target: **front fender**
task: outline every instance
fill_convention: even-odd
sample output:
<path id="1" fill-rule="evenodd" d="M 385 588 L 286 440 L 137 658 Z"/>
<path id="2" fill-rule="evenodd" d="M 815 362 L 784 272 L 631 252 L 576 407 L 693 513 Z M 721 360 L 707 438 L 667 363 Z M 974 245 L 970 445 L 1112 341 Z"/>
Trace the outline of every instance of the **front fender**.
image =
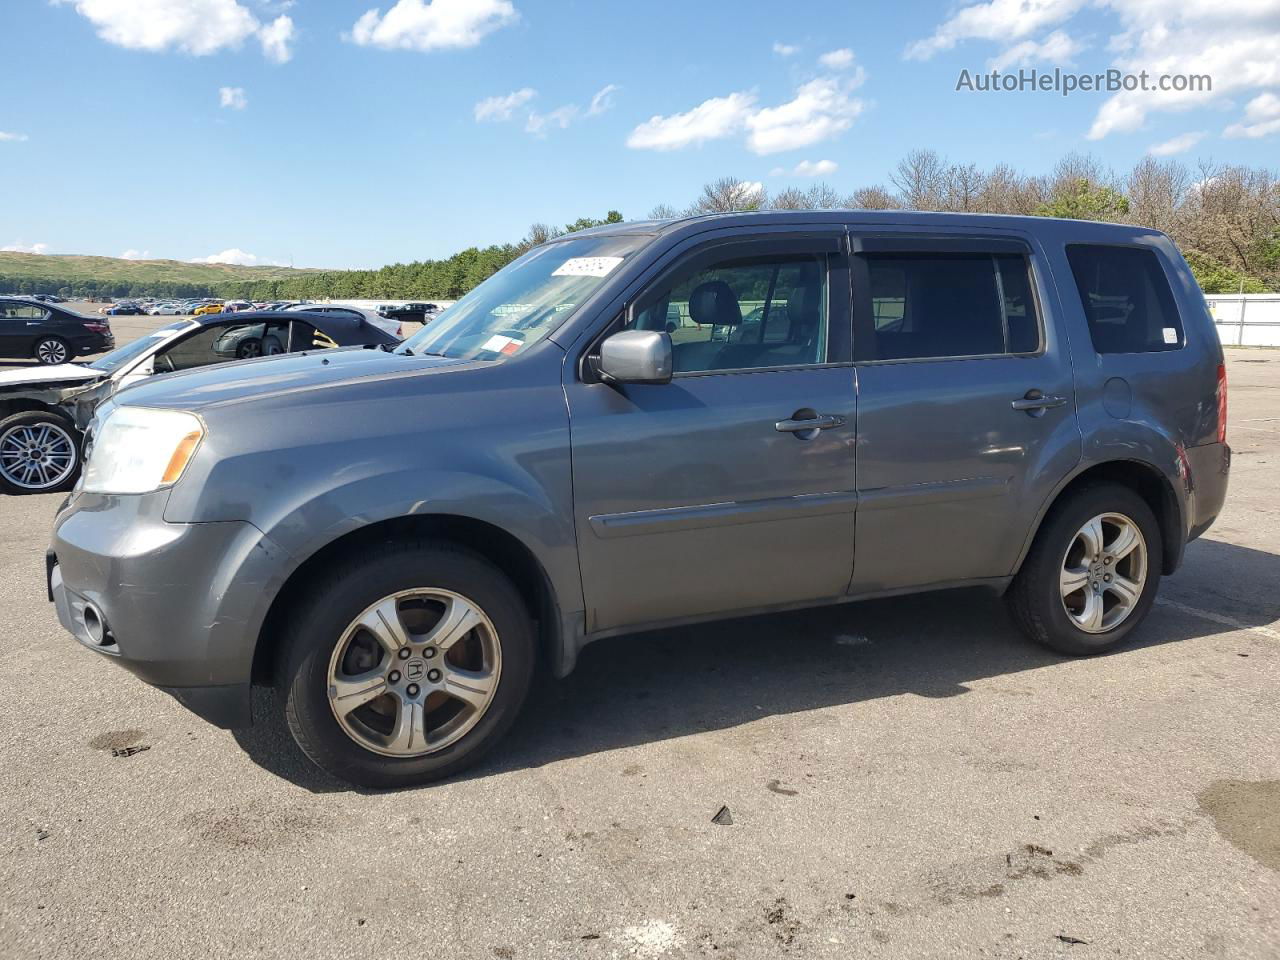
<path id="1" fill-rule="evenodd" d="M 280 394 L 241 403 L 214 404 L 201 410 L 208 432 L 185 475 L 174 488 L 164 515 L 171 522 L 249 521 L 290 555 L 295 567 L 338 538 L 372 524 L 398 518 L 444 514 L 493 524 L 523 543 L 542 566 L 564 612 L 583 609 L 573 521 L 568 414 L 558 380 L 558 359 L 547 357 L 547 370 L 493 368 L 428 376 L 377 377 L 298 395 Z"/>

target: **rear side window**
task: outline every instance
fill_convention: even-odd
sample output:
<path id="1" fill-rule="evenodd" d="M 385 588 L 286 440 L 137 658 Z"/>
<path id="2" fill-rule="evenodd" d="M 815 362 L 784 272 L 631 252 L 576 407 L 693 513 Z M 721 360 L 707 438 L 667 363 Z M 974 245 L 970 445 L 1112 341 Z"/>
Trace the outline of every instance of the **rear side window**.
<path id="1" fill-rule="evenodd" d="M 1040 346 L 1040 330 L 1025 257 L 1014 254 L 916 253 L 885 255 L 867 254 L 876 359 L 912 359 L 1034 353 Z"/>
<path id="2" fill-rule="evenodd" d="M 1095 245 L 1068 245 L 1067 254 L 1086 316 L 1095 350 L 1098 354 L 1155 352 L 1180 349 L 1184 342 L 1182 325 L 1168 281 L 1154 251 L 1142 248 Z"/>

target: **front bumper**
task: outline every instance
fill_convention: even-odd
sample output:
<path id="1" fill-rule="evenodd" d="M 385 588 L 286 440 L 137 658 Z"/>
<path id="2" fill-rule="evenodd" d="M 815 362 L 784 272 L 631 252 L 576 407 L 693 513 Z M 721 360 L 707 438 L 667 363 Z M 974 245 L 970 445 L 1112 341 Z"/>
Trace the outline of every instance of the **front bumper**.
<path id="1" fill-rule="evenodd" d="M 163 521 L 166 493 L 113 497 L 79 494 L 59 513 L 47 562 L 49 591 L 61 624 L 82 644 L 110 658 L 145 681 L 168 692 L 210 722 L 227 728 L 250 724 L 250 688 L 254 651 L 263 620 L 288 566 L 287 555 L 249 522 L 176 524 Z"/>

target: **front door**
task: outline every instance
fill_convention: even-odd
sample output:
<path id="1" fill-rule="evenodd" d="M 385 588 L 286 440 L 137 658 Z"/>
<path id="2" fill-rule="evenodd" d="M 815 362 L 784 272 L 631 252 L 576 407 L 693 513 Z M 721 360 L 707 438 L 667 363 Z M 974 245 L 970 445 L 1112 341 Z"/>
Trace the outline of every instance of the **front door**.
<path id="1" fill-rule="evenodd" d="M 891 239 L 854 241 L 853 274 L 859 390 L 858 543 L 852 591 L 866 593 L 1004 577 L 1011 573 L 1040 505 L 1080 457 L 1080 436 L 1075 417 L 1073 381 L 1065 339 L 1061 334 L 1030 247 L 1018 240 Z"/>
<path id="2" fill-rule="evenodd" d="M 570 413 L 576 523 L 589 632 L 691 617 L 840 597 L 847 588 L 853 556 L 856 395 L 851 364 L 847 269 L 837 235 L 805 240 L 774 238 L 699 248 L 680 260 L 635 300 L 622 326 L 669 332 L 673 343 L 673 381 L 662 385 L 610 385 L 588 381 L 572 363 L 565 368 Z"/>

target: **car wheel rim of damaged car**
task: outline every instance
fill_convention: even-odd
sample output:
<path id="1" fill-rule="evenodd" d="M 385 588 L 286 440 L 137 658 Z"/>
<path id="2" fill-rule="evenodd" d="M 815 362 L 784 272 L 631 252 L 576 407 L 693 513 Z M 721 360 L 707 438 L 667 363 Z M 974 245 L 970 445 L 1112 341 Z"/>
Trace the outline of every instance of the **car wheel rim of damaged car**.
<path id="1" fill-rule="evenodd" d="M 390 594 L 367 608 L 344 630 L 331 656 L 328 671 L 328 698 L 336 720 L 345 733 L 361 747 L 385 757 L 410 758 L 436 753 L 461 739 L 481 720 L 494 700 L 501 673 L 501 646 L 493 623 L 477 603 L 447 589 L 419 588 Z"/>
<path id="2" fill-rule="evenodd" d="M 77 459 L 76 444 L 67 430 L 52 422 L 12 426 L 0 436 L 0 474 L 13 485 L 28 490 L 40 490 L 55 487 L 66 479 L 76 467 Z"/>
<path id="3" fill-rule="evenodd" d="M 1060 592 L 1064 609 L 1074 625 L 1086 633 L 1099 634 L 1115 629 L 1129 617 L 1139 604 L 1147 578 L 1148 551 L 1142 531 L 1131 518 L 1117 513 L 1105 513 L 1092 518 L 1079 529 L 1068 547 L 1061 567 Z"/>
<path id="4" fill-rule="evenodd" d="M 48 364 L 58 364 L 66 362 L 68 355 L 66 346 L 60 340 L 42 340 L 37 347 L 37 358 L 40 362 Z"/>

